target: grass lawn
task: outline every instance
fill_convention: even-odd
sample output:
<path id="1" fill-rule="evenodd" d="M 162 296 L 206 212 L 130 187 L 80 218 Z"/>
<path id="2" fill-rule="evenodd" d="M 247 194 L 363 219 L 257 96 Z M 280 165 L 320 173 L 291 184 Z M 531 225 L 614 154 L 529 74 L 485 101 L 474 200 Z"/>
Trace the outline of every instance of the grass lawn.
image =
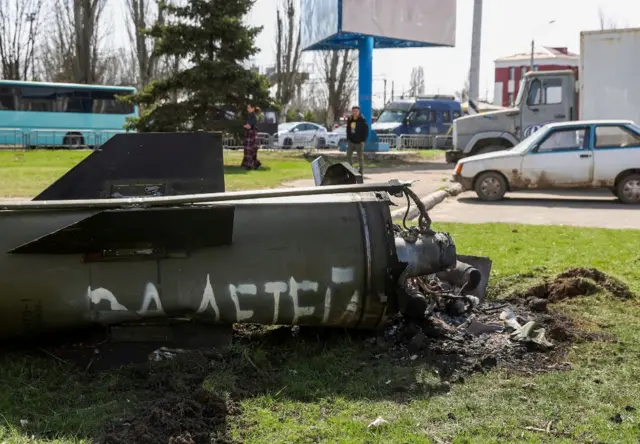
<path id="1" fill-rule="evenodd" d="M 0 151 L 0 197 L 8 198 L 23 197 L 33 197 L 91 153 L 84 151 Z M 300 151 L 286 152 L 262 152 L 258 154 L 264 166 L 261 170 L 249 172 L 239 167 L 242 159 L 242 151 L 228 151 L 224 153 L 226 189 L 230 191 L 235 190 L 277 187 L 283 182 L 312 177 L 310 163 L 316 155 L 305 156 Z M 401 166 L 442 158 L 443 150 L 424 150 L 402 159 L 381 159 L 367 161 L 367 168 L 375 168 Z"/>
<path id="2" fill-rule="evenodd" d="M 571 370 L 527 377 L 495 370 L 468 378 L 463 384 L 453 384 L 449 393 L 433 390 L 437 377 L 419 360 L 406 362 L 372 358 L 373 346 L 368 342 L 343 336 L 330 342 L 299 338 L 276 345 L 253 340 L 235 345 L 209 367 L 203 386 L 224 398 L 232 398 L 241 406 L 241 413 L 227 417 L 222 427 L 234 440 L 259 443 L 302 442 L 457 442 L 607 442 L 637 442 L 640 435 L 640 309 L 637 299 L 625 302 L 598 295 L 553 304 L 551 309 L 569 315 L 587 329 L 603 329 L 617 336 L 618 342 L 586 342 L 573 344 L 567 359 L 572 365 Z M 101 431 L 105 421 L 139 412 L 141 402 L 155 396 L 121 370 L 92 376 L 42 354 L 37 356 L 15 353 L 0 356 L 0 443 L 88 442 Z M 507 292 L 507 288 L 536 280 L 535 273 L 555 273 L 571 266 L 595 266 L 626 281 L 634 292 L 640 292 L 640 237 L 636 231 L 534 226 L 435 224 L 436 229 L 452 232 L 461 253 L 490 256 L 494 262 L 491 291 L 499 297 Z M 378 430 L 368 429 L 366 425 L 380 415 L 390 423 Z M 154 371 L 171 381 L 170 369 L 160 362 Z M 551 434 L 527 430 L 526 426 L 544 429 L 552 419 L 554 426 Z M 400 401 L 394 388 L 399 385 L 412 387 Z M 610 420 L 616 414 L 622 415 L 620 424 Z M 161 384 L 153 390 L 163 391 Z"/>

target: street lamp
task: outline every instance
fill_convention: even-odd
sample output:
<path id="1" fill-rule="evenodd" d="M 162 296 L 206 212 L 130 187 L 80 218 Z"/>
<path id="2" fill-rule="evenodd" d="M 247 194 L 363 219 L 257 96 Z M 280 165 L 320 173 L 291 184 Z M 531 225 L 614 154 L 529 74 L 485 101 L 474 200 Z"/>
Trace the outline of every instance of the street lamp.
<path id="1" fill-rule="evenodd" d="M 534 36 L 532 36 L 531 44 L 530 65 L 530 71 L 534 71 L 534 55 L 535 45 Z M 542 26 L 547 26 L 555 23 L 555 19 L 549 21 Z M 534 34 L 535 36 L 535 32 L 534 30 Z"/>

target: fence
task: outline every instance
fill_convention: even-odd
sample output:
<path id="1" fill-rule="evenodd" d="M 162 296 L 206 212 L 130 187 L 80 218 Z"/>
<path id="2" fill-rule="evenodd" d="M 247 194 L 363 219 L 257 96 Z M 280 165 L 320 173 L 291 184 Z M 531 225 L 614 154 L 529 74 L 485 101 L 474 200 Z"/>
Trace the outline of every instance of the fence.
<path id="1" fill-rule="evenodd" d="M 24 132 L 19 129 L 0 129 L 0 149 L 74 148 L 97 148 L 119 133 L 125 133 L 124 130 L 95 131 L 71 129 L 67 130 L 57 130 L 41 129 Z M 340 143 L 346 140 L 344 135 L 333 135 L 329 134 L 307 138 L 303 136 L 280 137 L 276 134 L 257 133 L 257 144 L 261 149 L 272 150 L 300 149 L 307 150 L 338 149 Z M 391 149 L 406 150 L 435 149 L 446 149 L 451 147 L 452 138 L 448 136 L 419 135 L 415 134 L 398 136 L 391 134 L 378 134 L 379 142 L 389 144 Z M 222 142 L 223 150 L 241 150 L 244 146 L 244 140 L 230 136 L 224 136 Z"/>
<path id="2" fill-rule="evenodd" d="M 60 130 L 42 129 L 32 130 L 25 132 L 19 129 L 0 129 L 0 149 L 7 149 L 11 150 L 22 149 L 55 148 L 96 148 L 103 144 L 116 134 L 125 132 L 123 131 L 106 131 L 98 132 L 89 130 L 71 129 Z"/>

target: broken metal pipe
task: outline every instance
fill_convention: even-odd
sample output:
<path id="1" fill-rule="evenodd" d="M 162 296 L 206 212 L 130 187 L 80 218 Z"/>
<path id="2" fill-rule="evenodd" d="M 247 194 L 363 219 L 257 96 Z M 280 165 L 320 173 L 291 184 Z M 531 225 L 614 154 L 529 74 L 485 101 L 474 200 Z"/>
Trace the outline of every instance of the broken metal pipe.
<path id="1" fill-rule="evenodd" d="M 477 288 L 482 279 L 482 275 L 480 271 L 469 264 L 458 260 L 456 263 L 455 267 L 448 270 L 437 273 L 437 277 L 452 284 L 457 287 L 464 288 L 464 291 L 471 292 Z"/>

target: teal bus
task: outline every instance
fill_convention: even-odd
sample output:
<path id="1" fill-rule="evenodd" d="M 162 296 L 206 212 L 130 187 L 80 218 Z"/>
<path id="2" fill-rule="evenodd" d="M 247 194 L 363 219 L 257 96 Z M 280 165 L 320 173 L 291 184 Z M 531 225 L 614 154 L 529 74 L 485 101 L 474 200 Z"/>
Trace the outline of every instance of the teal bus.
<path id="1" fill-rule="evenodd" d="M 120 103 L 115 97 L 134 93 L 137 89 L 130 87 L 0 80 L 0 147 L 57 148 L 93 148 L 105 143 L 108 139 L 118 133 L 125 132 L 124 127 L 127 117 L 135 117 L 139 114 L 137 106 Z"/>

